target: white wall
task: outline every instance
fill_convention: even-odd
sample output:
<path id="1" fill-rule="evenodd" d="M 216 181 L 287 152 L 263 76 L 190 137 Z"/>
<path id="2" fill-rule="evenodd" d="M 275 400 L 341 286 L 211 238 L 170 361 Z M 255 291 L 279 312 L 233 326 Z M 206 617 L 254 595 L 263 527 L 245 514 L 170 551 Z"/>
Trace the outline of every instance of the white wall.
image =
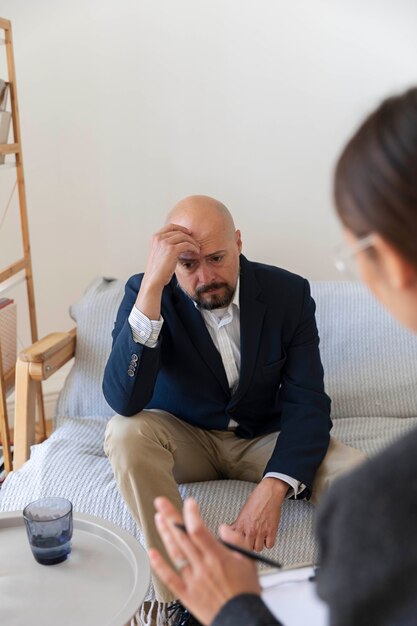
<path id="1" fill-rule="evenodd" d="M 417 36 L 417 3 L 413 0 L 189 0 L 1 0 L 1 16 L 12 19 L 38 314 L 41 334 L 71 327 L 67 309 L 97 273 L 125 278 L 144 267 L 149 237 L 161 224 L 168 209 L 176 200 L 191 193 L 206 193 L 227 203 L 242 231 L 248 257 L 282 265 L 316 280 L 338 277 L 332 265 L 332 245 L 340 240 L 340 231 L 331 208 L 331 174 L 334 161 L 344 141 L 365 113 L 386 95 L 416 83 Z M 9 259 L 16 244 L 11 212 L 0 235 L 0 267 Z M 0 218 L 11 183 L 11 173 L 0 173 Z"/>

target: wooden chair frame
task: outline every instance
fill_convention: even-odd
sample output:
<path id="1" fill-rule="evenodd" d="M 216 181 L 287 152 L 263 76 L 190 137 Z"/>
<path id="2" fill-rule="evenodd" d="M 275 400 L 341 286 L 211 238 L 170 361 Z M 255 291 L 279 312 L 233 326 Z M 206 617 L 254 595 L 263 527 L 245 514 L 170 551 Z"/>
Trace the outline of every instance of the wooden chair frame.
<path id="1" fill-rule="evenodd" d="M 35 443 L 36 412 L 36 391 L 41 381 L 48 379 L 75 355 L 76 337 L 76 327 L 69 332 L 59 333 L 53 333 L 36 342 L 20 353 L 16 365 L 15 398 L 15 431 L 13 469 L 18 470 L 30 456 L 30 446 Z"/>

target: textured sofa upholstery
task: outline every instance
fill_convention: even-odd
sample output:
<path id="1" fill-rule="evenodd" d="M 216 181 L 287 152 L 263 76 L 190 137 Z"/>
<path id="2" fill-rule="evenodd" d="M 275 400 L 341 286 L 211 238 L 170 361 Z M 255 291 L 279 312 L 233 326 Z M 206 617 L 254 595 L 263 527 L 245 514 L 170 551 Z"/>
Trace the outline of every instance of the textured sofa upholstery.
<path id="1" fill-rule="evenodd" d="M 120 525 L 141 540 L 141 534 L 118 492 L 109 463 L 103 452 L 103 439 L 106 423 L 112 412 L 101 392 L 102 374 L 111 343 L 111 333 L 117 309 L 122 297 L 124 284 L 120 281 L 99 278 L 92 283 L 80 301 L 71 307 L 71 314 L 77 325 L 76 359 L 58 401 L 55 431 L 47 441 L 32 447 L 30 460 L 18 471 L 9 475 L 0 492 L 0 510 L 20 510 L 29 501 L 45 495 L 61 495 L 73 501 L 75 510 L 106 518 Z M 397 325 L 373 299 L 363 287 L 355 283 L 331 282 L 311 282 L 312 292 L 317 304 L 317 319 L 321 341 L 321 353 L 325 371 L 326 390 L 332 399 L 333 435 L 348 444 L 355 446 L 371 456 L 417 424 L 417 339 Z M 285 501 L 278 540 L 269 554 L 287 565 L 314 561 L 318 555 L 313 536 L 314 507 L 305 501 Z M 220 521 L 232 521 L 254 485 L 247 482 L 226 480 L 181 485 L 182 496 L 193 495 L 199 500 L 205 518 L 210 527 L 216 529 Z M 153 598 L 151 587 L 147 598 Z"/>

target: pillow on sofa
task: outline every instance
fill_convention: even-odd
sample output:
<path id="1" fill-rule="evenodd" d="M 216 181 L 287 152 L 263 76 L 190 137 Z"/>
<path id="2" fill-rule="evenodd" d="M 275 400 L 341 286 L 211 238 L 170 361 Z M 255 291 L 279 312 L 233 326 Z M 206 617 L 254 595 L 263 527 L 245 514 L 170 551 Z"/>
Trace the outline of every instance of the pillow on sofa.
<path id="1" fill-rule="evenodd" d="M 88 287 L 84 294 L 78 302 L 70 307 L 70 315 L 77 325 L 77 338 L 74 364 L 66 380 L 58 401 L 55 413 L 59 416 L 100 416 L 104 418 L 110 418 L 115 413 L 107 403 L 102 392 L 102 381 L 106 362 L 111 349 L 112 340 L 111 335 L 118 308 L 123 297 L 124 291 L 124 282 L 119 280 L 100 277 L 94 280 Z"/>
<path id="2" fill-rule="evenodd" d="M 417 337 L 399 325 L 362 284 L 354 282 L 330 281 L 328 282 L 311 282 L 311 290 L 317 306 L 316 315 L 321 342 L 320 347 L 325 374 L 326 390 L 332 400 L 332 417 L 417 417 Z"/>

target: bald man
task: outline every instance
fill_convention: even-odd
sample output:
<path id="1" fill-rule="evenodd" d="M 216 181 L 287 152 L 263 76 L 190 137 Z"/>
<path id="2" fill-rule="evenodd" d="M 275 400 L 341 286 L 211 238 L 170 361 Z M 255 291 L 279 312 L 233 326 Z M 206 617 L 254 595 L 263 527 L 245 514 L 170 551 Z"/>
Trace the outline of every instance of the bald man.
<path id="1" fill-rule="evenodd" d="M 245 537 L 247 546 L 258 551 L 274 546 L 283 501 L 287 497 L 316 499 L 337 475 L 361 461 L 364 455 L 331 439 L 330 401 L 324 390 L 314 306 L 307 280 L 278 268 L 248 261 L 242 254 L 241 234 L 224 204 L 205 196 L 191 196 L 179 202 L 169 213 L 166 225 L 153 236 L 145 273 L 130 278 L 114 325 L 112 350 L 105 371 L 103 389 L 108 403 L 118 413 L 107 425 L 105 448 L 122 494 L 143 532 L 148 547 L 154 546 L 166 554 L 154 524 L 153 498 L 164 495 L 178 508 L 182 507 L 177 483 L 233 478 L 258 483 L 231 526 Z M 165 603 L 174 599 L 158 579 L 154 579 L 157 601 Z"/>

